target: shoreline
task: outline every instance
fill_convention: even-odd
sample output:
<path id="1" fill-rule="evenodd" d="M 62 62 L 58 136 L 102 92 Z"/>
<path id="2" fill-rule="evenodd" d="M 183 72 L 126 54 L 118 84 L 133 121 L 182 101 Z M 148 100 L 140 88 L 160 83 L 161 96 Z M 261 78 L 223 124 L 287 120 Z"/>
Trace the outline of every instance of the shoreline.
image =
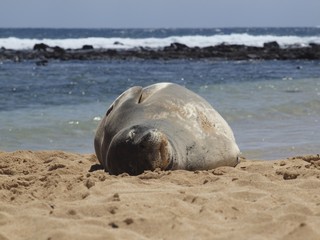
<path id="1" fill-rule="evenodd" d="M 173 43 L 169 46 L 160 49 L 144 48 L 143 47 L 131 49 L 95 49 L 90 45 L 85 45 L 80 49 L 64 49 L 58 46 L 49 46 L 43 43 L 35 44 L 33 50 L 16 50 L 0 48 L 0 61 L 9 60 L 17 62 L 24 60 L 38 60 L 36 65 L 46 65 L 49 60 L 108 60 L 112 59 L 123 60 L 137 59 L 156 60 L 187 59 L 244 60 L 320 60 L 320 44 L 309 44 L 309 46 L 303 47 L 292 45 L 282 49 L 277 42 L 268 42 L 262 47 L 254 47 L 243 45 L 227 45 L 223 44 L 201 48 L 199 47 L 189 47 L 186 45 L 178 43 Z"/>
<path id="2" fill-rule="evenodd" d="M 246 239 L 250 238 L 269 239 L 319 239 L 320 209 L 319 185 L 320 181 L 320 154 L 267 161 L 242 159 L 236 167 L 222 167 L 206 171 L 148 171 L 138 176 L 130 176 L 126 174 L 112 176 L 102 170 L 94 154 L 82 154 L 60 151 L 33 151 L 23 150 L 12 152 L 0 152 L 0 239 L 103 239 L 107 236 L 111 239 L 127 238 L 134 239 L 195 239 Z"/>

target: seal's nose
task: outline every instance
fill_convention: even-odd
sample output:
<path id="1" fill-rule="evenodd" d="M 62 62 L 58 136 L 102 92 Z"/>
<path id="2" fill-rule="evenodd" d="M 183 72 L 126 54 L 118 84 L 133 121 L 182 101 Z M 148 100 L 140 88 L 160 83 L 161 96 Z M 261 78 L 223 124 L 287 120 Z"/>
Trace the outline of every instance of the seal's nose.
<path id="1" fill-rule="evenodd" d="M 142 173 L 146 170 L 155 170 L 156 168 L 165 169 L 169 165 L 170 155 L 170 146 L 167 137 L 160 131 L 158 129 L 141 126 L 135 126 L 117 134 L 112 141 L 109 148 L 107 156 L 107 163 L 110 174 L 119 174 L 125 172 L 131 175 L 137 175 Z"/>

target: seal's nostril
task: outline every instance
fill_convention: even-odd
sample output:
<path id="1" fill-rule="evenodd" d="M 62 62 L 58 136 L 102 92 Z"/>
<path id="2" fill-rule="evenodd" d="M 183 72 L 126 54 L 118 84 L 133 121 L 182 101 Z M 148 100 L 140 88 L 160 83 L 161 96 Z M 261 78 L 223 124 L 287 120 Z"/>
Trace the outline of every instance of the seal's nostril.
<path id="1" fill-rule="evenodd" d="M 132 140 L 133 139 L 135 135 L 135 131 L 133 129 L 128 132 L 128 137 Z"/>

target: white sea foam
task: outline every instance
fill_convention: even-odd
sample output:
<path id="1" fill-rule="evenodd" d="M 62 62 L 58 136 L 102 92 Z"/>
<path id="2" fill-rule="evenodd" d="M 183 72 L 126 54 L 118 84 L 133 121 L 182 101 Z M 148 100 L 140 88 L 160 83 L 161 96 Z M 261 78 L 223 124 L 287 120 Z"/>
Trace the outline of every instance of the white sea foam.
<path id="1" fill-rule="evenodd" d="M 244 33 L 246 34 L 215 35 L 211 36 L 204 36 L 200 35 L 192 36 L 172 36 L 164 38 L 107 38 L 99 37 L 56 39 L 32 39 L 11 37 L 7 38 L 0 38 L 0 47 L 17 50 L 28 49 L 32 49 L 35 44 L 40 43 L 44 43 L 50 46 L 58 46 L 67 49 L 77 49 L 82 48 L 83 45 L 91 45 L 95 48 L 116 49 L 128 49 L 140 47 L 151 48 L 162 48 L 176 42 L 184 44 L 190 47 L 202 47 L 213 46 L 221 44 L 243 44 L 249 46 L 254 46 L 261 47 L 265 42 L 277 41 L 281 47 L 285 47 L 289 45 L 306 46 L 310 43 L 315 43 L 320 44 L 320 36 L 310 36 L 306 37 L 290 36 L 259 35 L 259 36 L 251 35 Z"/>

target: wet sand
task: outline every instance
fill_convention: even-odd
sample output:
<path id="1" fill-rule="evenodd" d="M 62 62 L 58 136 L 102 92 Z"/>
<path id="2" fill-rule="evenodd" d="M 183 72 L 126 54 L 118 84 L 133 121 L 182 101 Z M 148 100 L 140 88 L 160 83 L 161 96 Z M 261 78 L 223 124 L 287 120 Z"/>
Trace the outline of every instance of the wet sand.
<path id="1" fill-rule="evenodd" d="M 166 171 L 146 172 L 138 176 L 129 176 L 125 174 L 118 176 L 112 176 L 102 170 L 94 154 L 79 154 L 57 151 L 18 151 L 16 152 L 0 152 L 0 240 L 11 239 L 180 239 L 320 239 L 320 156 L 317 155 L 270 161 L 251 160 L 243 159 L 237 167 L 222 167 L 208 171 Z"/>

